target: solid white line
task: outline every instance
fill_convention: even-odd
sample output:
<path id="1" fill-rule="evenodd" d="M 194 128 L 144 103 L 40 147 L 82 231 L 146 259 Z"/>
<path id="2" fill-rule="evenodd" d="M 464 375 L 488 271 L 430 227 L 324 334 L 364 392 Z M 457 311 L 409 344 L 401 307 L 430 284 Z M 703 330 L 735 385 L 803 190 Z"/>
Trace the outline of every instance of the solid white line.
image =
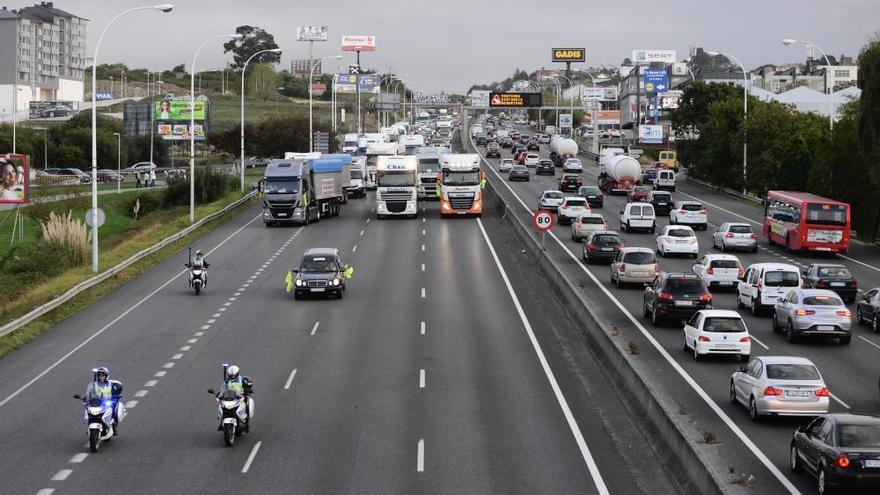
<path id="1" fill-rule="evenodd" d="M 311 331 L 310 335 L 314 336 L 319 326 L 320 322 L 318 321 L 316 321 Z"/>
<path id="2" fill-rule="evenodd" d="M 136 400 L 131 400 L 126 403 L 125 404 L 126 409 L 132 409 L 136 407 L 138 403 L 138 401 Z"/>
<path id="3" fill-rule="evenodd" d="M 762 342 L 761 340 L 757 339 L 754 335 L 750 335 L 751 339 L 756 342 L 766 350 L 769 350 L 769 347 Z"/>
<path id="4" fill-rule="evenodd" d="M 87 458 L 88 454 L 89 453 L 78 453 L 73 456 L 69 461 L 69 463 L 81 463 Z"/>
<path id="5" fill-rule="evenodd" d="M 126 310 L 65 354 L 15 391 L 8 395 L 0 401 L 1 408 L 22 392 L 27 389 L 83 347 L 130 313 L 139 307 L 182 275 L 188 271 L 186 269 L 179 272 L 157 288 L 144 297 L 140 298 Z M 229 240 L 240 232 L 248 225 L 261 217 L 262 213 L 246 223 L 227 237 L 206 254 L 211 254 Z"/>
<path id="6" fill-rule="evenodd" d="M 880 345 L 862 336 L 859 336 L 859 338 L 869 344 L 878 349 L 880 349 Z"/>
<path id="7" fill-rule="evenodd" d="M 421 298 L 425 298 L 426 296 L 426 292 L 425 288 L 421 288 Z"/>
<path id="8" fill-rule="evenodd" d="M 158 380 L 149 380 L 143 385 L 146 387 L 153 387 L 157 385 L 158 384 Z"/>
<path id="9" fill-rule="evenodd" d="M 70 469 L 62 469 L 54 475 L 51 479 L 53 481 L 64 481 L 73 471 Z"/>
<path id="10" fill-rule="evenodd" d="M 424 472 L 424 439 L 420 439 L 418 443 L 417 458 L 417 472 Z"/>
<path id="11" fill-rule="evenodd" d="M 140 390 L 134 394 L 134 397 L 141 398 L 147 395 L 149 391 L 147 390 Z"/>
<path id="12" fill-rule="evenodd" d="M 829 392 L 829 395 L 836 401 L 845 408 L 850 410 L 850 406 L 849 406 L 838 397 L 832 393 Z"/>
<path id="13" fill-rule="evenodd" d="M 258 441 L 254 446 L 241 471 L 243 473 L 247 473 L 263 441 Z"/>
<path id="14" fill-rule="evenodd" d="M 357 249 L 357 245 L 354 245 L 352 249 L 352 252 L 355 252 Z"/>
<path id="15" fill-rule="evenodd" d="M 426 324 L 423 320 L 420 324 L 420 333 L 421 335 L 425 335 L 426 331 Z"/>
<path id="16" fill-rule="evenodd" d="M 593 480 L 597 490 L 600 494 L 607 495 L 609 491 L 579 427 L 559 386 L 536 337 L 511 283 L 499 259 L 492 243 L 479 218 L 477 218 L 477 223 L 517 311 L 539 361 L 563 413 Z"/>
<path id="17" fill-rule="evenodd" d="M 285 383 L 284 388 L 285 390 L 289 389 L 296 374 L 297 373 L 297 369 L 293 369 Z"/>
<path id="18" fill-rule="evenodd" d="M 582 264 L 580 259 L 559 239 L 554 232 L 548 231 L 550 236 L 575 262 L 578 266 L 595 284 L 598 288 L 633 324 L 667 362 L 724 423 L 777 479 L 790 494 L 800 495 L 800 492 L 779 469 L 748 436 L 720 407 L 709 395 L 681 366 L 636 318 L 598 279 L 595 275 Z M 498 178 L 498 183 L 503 184 L 530 215 L 533 213 L 514 190 L 486 160 L 480 155 L 489 170 Z M 478 218 L 478 224 L 482 226 Z"/>
<path id="19" fill-rule="evenodd" d="M 39 490 L 36 495 L 51 495 L 53 494 L 55 490 L 51 488 L 45 488 Z"/>
<path id="20" fill-rule="evenodd" d="M 167 372 L 165 371 L 159 371 L 154 374 L 154 377 L 158 377 L 160 378 L 166 376 Z"/>
<path id="21" fill-rule="evenodd" d="M 420 369 L 419 376 L 419 387 L 420 389 L 424 389 L 426 385 L 425 384 L 425 380 L 426 378 L 424 369 Z"/>

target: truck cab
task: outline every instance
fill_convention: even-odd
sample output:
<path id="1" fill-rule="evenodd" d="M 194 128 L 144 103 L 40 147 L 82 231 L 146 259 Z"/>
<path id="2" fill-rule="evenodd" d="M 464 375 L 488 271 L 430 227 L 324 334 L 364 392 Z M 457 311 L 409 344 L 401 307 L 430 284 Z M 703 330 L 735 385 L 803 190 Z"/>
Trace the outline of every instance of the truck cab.
<path id="1" fill-rule="evenodd" d="M 396 156 L 382 155 L 376 157 L 376 183 L 377 217 L 381 219 L 387 216 L 407 216 L 414 219 L 417 215 L 418 167 L 418 160 L 416 156 Z"/>
<path id="2" fill-rule="evenodd" d="M 437 192 L 437 182 L 440 169 L 439 163 L 441 155 L 450 151 L 447 147 L 422 147 L 415 150 L 415 155 L 418 159 L 418 164 L 419 170 L 418 174 L 419 180 L 419 187 L 418 196 L 420 200 L 429 199 L 438 199 Z"/>
<path id="3" fill-rule="evenodd" d="M 437 179 L 441 206 L 441 216 L 458 215 L 475 215 L 480 216 L 482 212 L 482 191 L 481 186 L 486 178 L 480 168 L 480 159 L 478 154 L 442 154 L 439 161 L 440 169 Z"/>
<path id="4" fill-rule="evenodd" d="M 358 134 L 354 133 L 345 133 L 343 139 L 342 152 L 354 154 L 358 153 Z"/>

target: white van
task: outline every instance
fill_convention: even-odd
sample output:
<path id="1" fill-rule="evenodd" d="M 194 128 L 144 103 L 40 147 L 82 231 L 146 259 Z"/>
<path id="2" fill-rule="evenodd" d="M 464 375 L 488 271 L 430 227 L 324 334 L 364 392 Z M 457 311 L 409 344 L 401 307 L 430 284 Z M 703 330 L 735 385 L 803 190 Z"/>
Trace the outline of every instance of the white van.
<path id="1" fill-rule="evenodd" d="M 676 189 L 675 184 L 675 173 L 671 170 L 659 170 L 653 180 L 653 189 L 656 190 L 667 189 L 673 191 Z"/>
<path id="2" fill-rule="evenodd" d="M 354 154 L 358 152 L 358 133 L 345 133 L 344 137 L 342 149 L 342 153 L 347 153 Z"/>
<path id="3" fill-rule="evenodd" d="M 653 234 L 656 228 L 656 215 L 652 204 L 648 203 L 635 202 L 633 203 L 627 203 L 620 212 L 620 229 L 624 231 L 630 232 L 636 229 L 644 229 Z"/>
<path id="4" fill-rule="evenodd" d="M 802 282 L 800 270 L 795 265 L 780 263 L 757 263 L 748 267 L 737 287 L 737 307 L 741 309 L 746 307 L 750 308 L 753 315 L 757 315 L 761 312 L 773 306 L 791 290 L 801 286 Z"/>

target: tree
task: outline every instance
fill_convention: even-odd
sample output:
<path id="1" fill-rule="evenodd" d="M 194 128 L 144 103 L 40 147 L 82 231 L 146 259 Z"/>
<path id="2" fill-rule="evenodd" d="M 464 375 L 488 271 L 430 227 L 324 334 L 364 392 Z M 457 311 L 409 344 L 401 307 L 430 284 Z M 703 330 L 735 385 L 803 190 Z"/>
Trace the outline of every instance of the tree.
<path id="1" fill-rule="evenodd" d="M 274 36 L 263 29 L 255 26 L 242 25 L 236 28 L 236 33 L 243 36 L 238 39 L 234 39 L 224 43 L 224 53 L 232 52 L 234 61 L 232 66 L 237 69 L 242 69 L 247 60 L 253 55 L 264 50 L 277 49 L 278 45 L 275 43 Z M 280 53 L 264 53 L 252 59 L 252 62 L 262 63 L 266 64 L 271 63 L 279 63 L 281 59 Z"/>
<path id="2" fill-rule="evenodd" d="M 708 83 L 697 81 L 687 86 L 679 102 L 679 106 L 672 116 L 671 124 L 676 134 L 685 135 L 692 133 L 698 133 L 708 117 L 709 105 L 714 102 L 732 97 L 739 97 L 741 103 L 742 93 L 742 88 L 728 84 Z"/>

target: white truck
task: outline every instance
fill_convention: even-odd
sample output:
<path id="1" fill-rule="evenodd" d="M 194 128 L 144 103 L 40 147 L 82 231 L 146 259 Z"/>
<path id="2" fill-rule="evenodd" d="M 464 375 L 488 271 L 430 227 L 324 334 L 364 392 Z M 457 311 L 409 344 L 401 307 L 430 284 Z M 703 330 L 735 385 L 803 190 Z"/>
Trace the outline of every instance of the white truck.
<path id="1" fill-rule="evenodd" d="M 402 135 L 399 139 L 399 143 L 404 146 L 407 154 L 411 154 L 416 148 L 425 146 L 425 136 L 418 134 L 413 134 L 411 135 Z"/>
<path id="2" fill-rule="evenodd" d="M 345 133 L 343 139 L 342 152 L 354 154 L 358 152 L 358 133 Z"/>
<path id="3" fill-rule="evenodd" d="M 439 192 L 442 217 L 453 215 L 470 215 L 481 216 L 483 208 L 482 187 L 485 178 L 480 168 L 480 157 L 476 154 L 442 154 L 439 161 L 440 169 L 437 181 Z"/>
<path id="4" fill-rule="evenodd" d="M 628 193 L 630 189 L 636 185 L 641 175 L 641 166 L 637 160 L 627 155 L 617 155 L 600 167 L 600 171 L 598 182 L 599 188 L 609 194 L 616 193 Z"/>
<path id="5" fill-rule="evenodd" d="M 407 216 L 414 219 L 417 215 L 418 167 L 418 158 L 414 156 L 391 156 L 383 155 L 376 158 L 376 197 L 377 203 L 376 210 L 379 220 L 388 216 Z"/>
<path id="6" fill-rule="evenodd" d="M 348 196 L 351 198 L 366 198 L 367 182 L 367 156 L 354 156 L 352 158 L 350 174 L 350 185 L 348 189 Z"/>
<path id="7" fill-rule="evenodd" d="M 376 164 L 378 156 L 394 156 L 402 153 L 399 152 L 400 147 L 398 143 L 373 142 L 367 145 L 365 152 L 367 160 L 367 190 L 374 190 L 376 187 Z"/>
<path id="8" fill-rule="evenodd" d="M 564 163 L 566 159 L 576 156 L 578 152 L 578 145 L 574 140 L 557 135 L 553 135 L 550 141 L 550 149 L 551 147 L 550 158 L 556 167 L 561 167 Z"/>
<path id="9" fill-rule="evenodd" d="M 420 200 L 431 199 L 438 199 L 437 192 L 437 182 L 440 169 L 439 164 L 440 156 L 451 151 L 448 147 L 421 147 L 415 149 L 413 154 L 418 158 L 419 170 L 419 191 L 418 196 Z"/>

